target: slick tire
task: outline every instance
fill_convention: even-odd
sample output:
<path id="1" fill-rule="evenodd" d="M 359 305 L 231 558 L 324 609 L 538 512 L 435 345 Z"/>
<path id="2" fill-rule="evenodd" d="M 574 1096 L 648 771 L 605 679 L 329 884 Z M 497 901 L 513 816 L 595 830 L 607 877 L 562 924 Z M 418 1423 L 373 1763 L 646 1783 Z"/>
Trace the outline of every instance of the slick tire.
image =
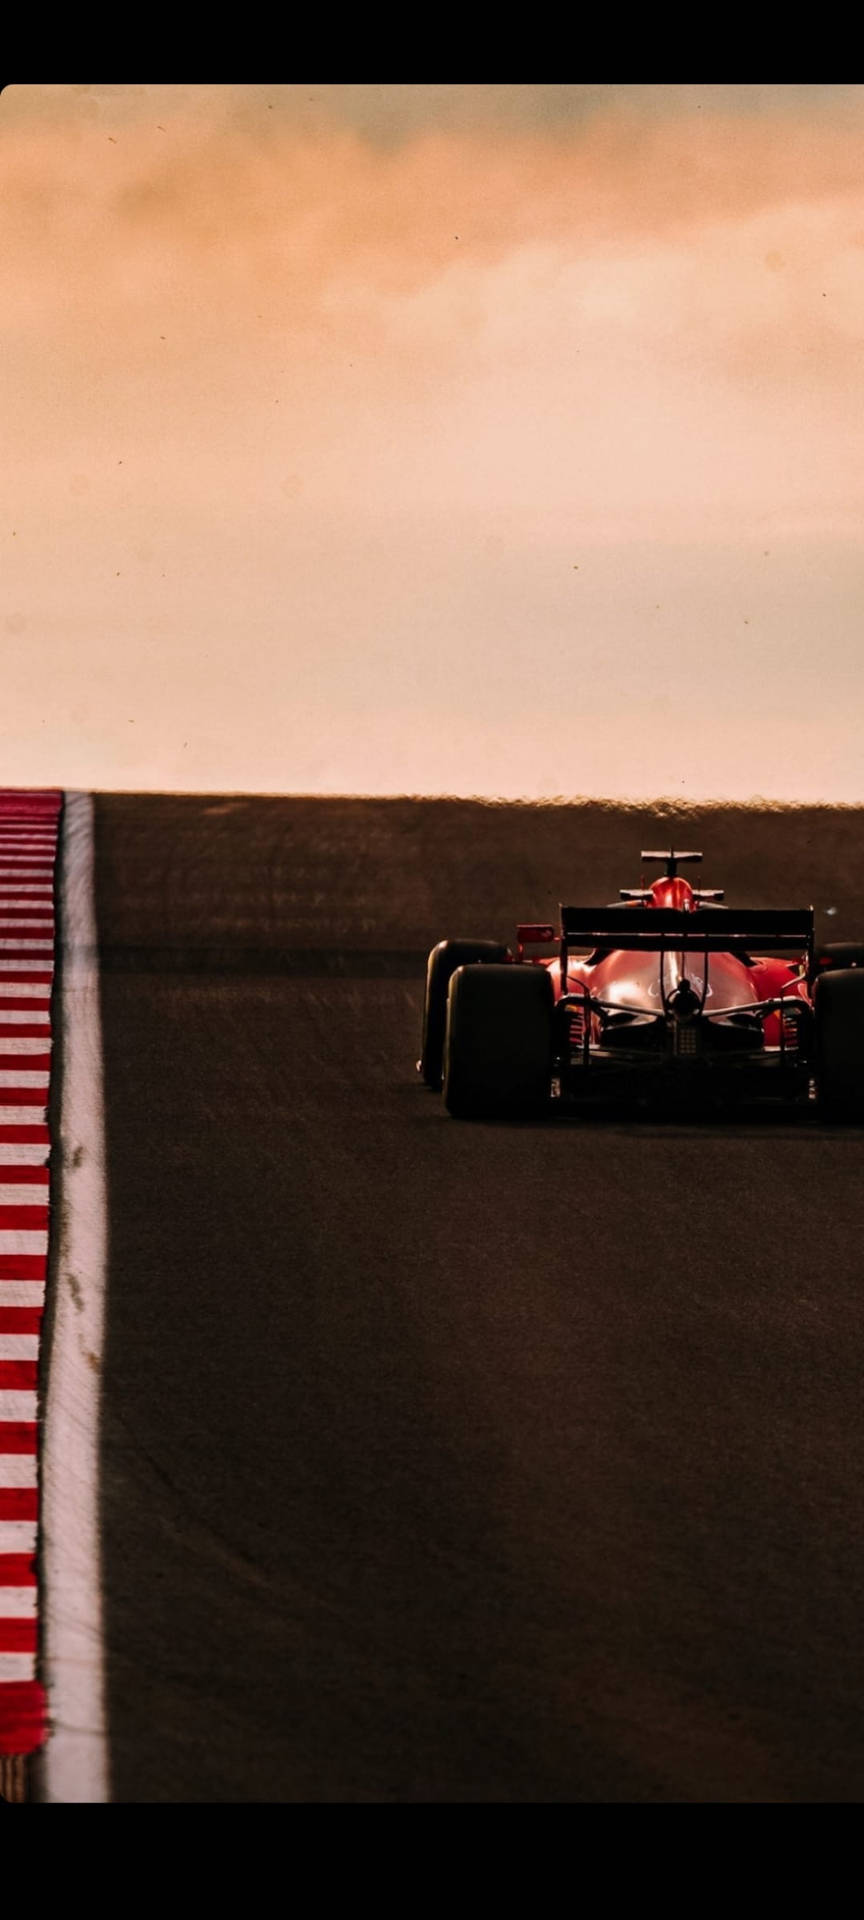
<path id="1" fill-rule="evenodd" d="M 442 1084 L 448 990 L 452 976 L 459 967 L 472 964 L 504 963 L 508 957 L 508 947 L 491 941 L 445 941 L 439 942 L 428 956 L 426 985 L 419 1070 L 426 1085 L 440 1092 Z"/>
<path id="2" fill-rule="evenodd" d="M 550 1098 L 553 1057 L 553 990 L 547 969 L 530 965 L 489 965 L 461 967 L 450 977 L 444 1057 L 444 1102 L 451 1116 L 462 1119 L 526 1117 L 542 1110 Z"/>
<path id="3" fill-rule="evenodd" d="M 815 1030 L 814 1034 L 817 1099 L 822 1116 L 831 1121 L 861 1123 L 864 1119 L 864 970 L 847 969 L 828 972 L 817 979 L 814 989 Z"/>
<path id="4" fill-rule="evenodd" d="M 864 944 L 853 942 L 836 942 L 832 943 L 816 943 L 815 956 L 817 972 L 857 969 L 864 969 Z"/>

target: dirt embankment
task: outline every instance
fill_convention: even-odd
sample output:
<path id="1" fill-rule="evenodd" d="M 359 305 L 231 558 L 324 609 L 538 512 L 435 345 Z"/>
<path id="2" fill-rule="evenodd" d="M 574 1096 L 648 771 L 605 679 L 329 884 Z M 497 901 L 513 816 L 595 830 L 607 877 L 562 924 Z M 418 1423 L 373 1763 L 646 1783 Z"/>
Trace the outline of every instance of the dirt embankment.
<path id="1" fill-rule="evenodd" d="M 725 887 L 730 905 L 814 905 L 820 938 L 864 938 L 864 808 L 652 805 L 499 803 L 454 799 L 283 798 L 104 794 L 96 798 L 97 911 L 107 965 L 298 965 L 302 956 L 359 955 L 372 967 L 387 956 L 409 959 L 446 935 L 511 939 L 517 918 L 552 918 L 561 898 L 590 905 L 616 897 L 618 886 L 639 884 L 641 847 L 677 845 L 703 849 L 702 884 Z"/>

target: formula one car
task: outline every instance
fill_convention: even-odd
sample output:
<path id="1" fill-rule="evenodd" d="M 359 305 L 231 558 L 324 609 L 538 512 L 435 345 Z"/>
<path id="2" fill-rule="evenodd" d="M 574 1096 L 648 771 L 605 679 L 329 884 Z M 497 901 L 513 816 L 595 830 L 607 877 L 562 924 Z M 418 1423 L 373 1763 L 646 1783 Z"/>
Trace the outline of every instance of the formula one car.
<path id="1" fill-rule="evenodd" d="M 699 890 L 678 874 L 680 866 L 702 860 L 700 851 L 643 851 L 642 864 L 662 863 L 664 875 L 645 887 L 622 889 L 619 902 L 596 908 L 561 905 L 560 924 L 519 924 L 516 951 L 492 941 L 440 941 L 428 958 L 420 1072 L 429 1088 L 443 1089 L 445 1105 L 454 1118 L 479 1118 L 538 1112 L 552 1100 L 571 1102 L 599 1094 L 697 1099 L 771 1096 L 791 1101 L 815 1100 L 827 1120 L 864 1120 L 864 944 L 815 945 L 813 909 L 727 909 L 720 890 Z M 526 955 L 526 947 L 555 946 L 555 956 Z"/>

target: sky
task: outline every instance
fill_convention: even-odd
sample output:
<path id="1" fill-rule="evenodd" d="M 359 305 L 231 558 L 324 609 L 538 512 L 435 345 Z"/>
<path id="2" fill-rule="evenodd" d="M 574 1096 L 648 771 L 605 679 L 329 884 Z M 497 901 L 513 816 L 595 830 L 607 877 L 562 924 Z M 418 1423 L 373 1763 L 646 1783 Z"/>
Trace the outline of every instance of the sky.
<path id="1" fill-rule="evenodd" d="M 0 515 L 4 783 L 138 790 L 703 799 L 864 802 L 864 86 L 301 85 L 7 86 L 0 96 L 2 299 Z"/>

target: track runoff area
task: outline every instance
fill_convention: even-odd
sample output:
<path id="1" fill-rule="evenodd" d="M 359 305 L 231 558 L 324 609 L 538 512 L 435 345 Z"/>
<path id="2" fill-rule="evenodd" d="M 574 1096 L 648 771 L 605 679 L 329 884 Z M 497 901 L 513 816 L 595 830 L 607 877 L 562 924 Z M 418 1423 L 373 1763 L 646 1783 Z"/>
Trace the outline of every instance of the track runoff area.
<path id="1" fill-rule="evenodd" d="M 58 792 L 0 793 L 0 1756 L 29 1755 L 43 1743 L 47 1726 L 45 1688 L 37 1677 L 38 1583 L 36 1550 L 39 1513 L 38 1456 L 38 1378 L 46 1280 L 50 1187 L 48 1110 L 52 1049 L 51 1008 L 55 958 L 55 868 L 62 797 Z"/>

